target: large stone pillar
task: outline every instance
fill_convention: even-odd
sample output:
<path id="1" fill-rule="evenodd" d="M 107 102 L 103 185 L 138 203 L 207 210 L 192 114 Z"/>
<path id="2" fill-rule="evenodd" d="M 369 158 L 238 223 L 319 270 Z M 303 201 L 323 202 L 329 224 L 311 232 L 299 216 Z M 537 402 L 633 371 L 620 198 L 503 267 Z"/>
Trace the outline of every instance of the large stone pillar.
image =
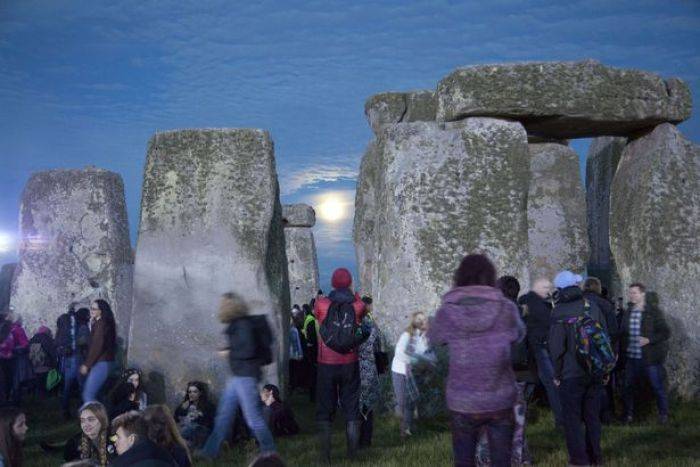
<path id="1" fill-rule="evenodd" d="M 609 227 L 610 213 L 610 188 L 621 156 L 627 142 L 627 138 L 617 137 L 600 137 L 592 140 L 586 159 L 586 200 L 588 231 L 588 237 L 590 245 L 590 254 L 588 264 L 588 275 L 598 277 L 609 290 L 609 298 L 615 298 L 621 296 L 622 291 L 610 249 L 610 231 Z"/>
<path id="2" fill-rule="evenodd" d="M 283 219 L 286 251 L 288 264 L 289 284 L 291 303 L 301 305 L 309 303 L 319 289 L 319 275 L 317 255 L 312 228 L 315 223 L 315 212 L 312 207 L 304 204 L 283 205 Z"/>
<path id="3" fill-rule="evenodd" d="M 3 265 L 0 269 L 0 313 L 6 311 L 10 303 L 11 287 L 12 281 L 17 264 L 18 263 L 9 263 Z"/>
<path id="4" fill-rule="evenodd" d="M 266 131 L 251 129 L 174 130 L 154 135 L 149 142 L 145 172 L 134 276 L 134 314 L 129 351 L 130 364 L 144 369 L 151 380 L 160 382 L 169 402 L 179 399 L 187 381 L 197 378 L 210 383 L 218 391 L 229 373 L 228 362 L 217 355 L 217 350 L 227 344 L 223 331 L 225 326 L 217 320 L 217 309 L 221 294 L 232 291 L 244 297 L 251 307 L 251 314 L 265 314 L 276 337 L 277 348 L 275 362 L 265 368 L 264 381 L 283 385 L 286 363 L 289 296 L 287 269 L 279 192 L 272 141 Z"/>
<path id="5" fill-rule="evenodd" d="M 588 244 L 586 234 L 585 196 L 580 175 L 578 155 L 567 144 L 549 143 L 529 144 L 530 164 L 530 179 L 528 199 L 528 232 L 530 259 L 530 280 L 533 281 L 539 277 L 546 277 L 552 280 L 559 271 L 566 269 L 580 272 L 584 271 L 588 254 Z"/>
<path id="6" fill-rule="evenodd" d="M 19 261 L 12 284 L 11 303 L 22 316 L 28 333 L 32 333 L 42 324 L 54 329 L 57 317 L 66 311 L 72 302 L 87 306 L 92 299 L 103 298 L 109 302 L 114 312 L 119 336 L 127 338 L 131 316 L 131 288 L 132 258 L 122 178 L 118 174 L 100 169 L 88 168 L 83 170 L 52 170 L 33 174 L 23 191 L 20 209 L 20 232 Z"/>
<path id="7" fill-rule="evenodd" d="M 670 386 L 686 397 L 697 396 L 700 392 L 700 314 L 698 306 L 698 279 L 700 275 L 700 148 L 683 137 L 673 124 L 661 124 L 648 134 L 630 142 L 623 151 L 611 188 L 610 238 L 612 251 L 624 288 L 633 282 L 643 282 L 648 290 L 658 293 L 661 307 L 665 312 L 672 331 L 669 356 L 666 363 Z"/>
<path id="8" fill-rule="evenodd" d="M 519 278 L 526 277 L 528 271 L 526 206 L 529 174 L 521 169 L 528 164 L 527 135 L 519 123 L 489 118 L 470 118 L 463 121 L 444 125 L 433 122 L 399 123 L 384 127 L 363 158 L 357 192 L 354 233 L 363 290 L 373 295 L 376 318 L 390 339 L 395 340 L 407 324 L 411 313 L 420 310 L 432 314 L 440 303 L 441 295 L 450 288 L 454 271 L 465 254 L 483 252 L 493 259 L 500 274 L 512 274 Z"/>

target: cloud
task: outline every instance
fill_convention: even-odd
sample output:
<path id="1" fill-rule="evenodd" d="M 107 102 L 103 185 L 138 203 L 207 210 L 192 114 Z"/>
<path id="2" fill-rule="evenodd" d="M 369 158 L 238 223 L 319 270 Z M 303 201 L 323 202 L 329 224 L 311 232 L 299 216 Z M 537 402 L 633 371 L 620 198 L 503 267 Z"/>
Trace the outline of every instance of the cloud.
<path id="1" fill-rule="evenodd" d="M 316 185 L 322 182 L 334 182 L 342 180 L 356 180 L 358 173 L 357 168 L 342 166 L 313 165 L 305 167 L 296 171 L 289 172 L 280 179 L 281 191 L 281 195 L 290 195 L 302 189 Z"/>

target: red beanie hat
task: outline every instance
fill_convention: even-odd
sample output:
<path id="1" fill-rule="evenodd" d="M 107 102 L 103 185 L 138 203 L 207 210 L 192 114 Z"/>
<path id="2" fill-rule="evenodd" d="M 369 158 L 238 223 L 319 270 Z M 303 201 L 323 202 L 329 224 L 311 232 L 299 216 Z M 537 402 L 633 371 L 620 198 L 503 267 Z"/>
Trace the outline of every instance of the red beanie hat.
<path id="1" fill-rule="evenodd" d="M 334 289 L 344 288 L 348 288 L 352 283 L 352 277 L 350 271 L 345 268 L 339 268 L 334 271 L 332 275 L 331 284 Z"/>

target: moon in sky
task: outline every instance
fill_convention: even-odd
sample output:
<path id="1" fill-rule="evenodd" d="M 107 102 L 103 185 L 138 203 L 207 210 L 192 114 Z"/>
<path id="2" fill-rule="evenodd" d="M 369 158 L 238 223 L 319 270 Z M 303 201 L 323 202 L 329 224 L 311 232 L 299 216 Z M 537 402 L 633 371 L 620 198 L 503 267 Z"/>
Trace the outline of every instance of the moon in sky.
<path id="1" fill-rule="evenodd" d="M 329 222 L 338 222 L 346 217 L 346 202 L 339 196 L 333 194 L 323 195 L 320 203 L 316 205 L 318 215 L 320 219 Z"/>
<path id="2" fill-rule="evenodd" d="M 9 234 L 4 233 L 0 231 L 0 253 L 8 252 L 11 248 L 12 244 L 12 240 Z"/>

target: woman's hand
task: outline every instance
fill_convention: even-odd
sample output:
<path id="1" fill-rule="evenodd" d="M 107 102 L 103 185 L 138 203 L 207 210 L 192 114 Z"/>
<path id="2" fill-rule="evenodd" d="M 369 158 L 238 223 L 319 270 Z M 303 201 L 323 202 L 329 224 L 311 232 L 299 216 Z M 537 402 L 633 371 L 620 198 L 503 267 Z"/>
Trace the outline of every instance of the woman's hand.
<path id="1" fill-rule="evenodd" d="M 79 369 L 80 374 L 83 375 L 87 375 L 88 373 L 88 369 L 86 365 L 81 365 Z"/>

